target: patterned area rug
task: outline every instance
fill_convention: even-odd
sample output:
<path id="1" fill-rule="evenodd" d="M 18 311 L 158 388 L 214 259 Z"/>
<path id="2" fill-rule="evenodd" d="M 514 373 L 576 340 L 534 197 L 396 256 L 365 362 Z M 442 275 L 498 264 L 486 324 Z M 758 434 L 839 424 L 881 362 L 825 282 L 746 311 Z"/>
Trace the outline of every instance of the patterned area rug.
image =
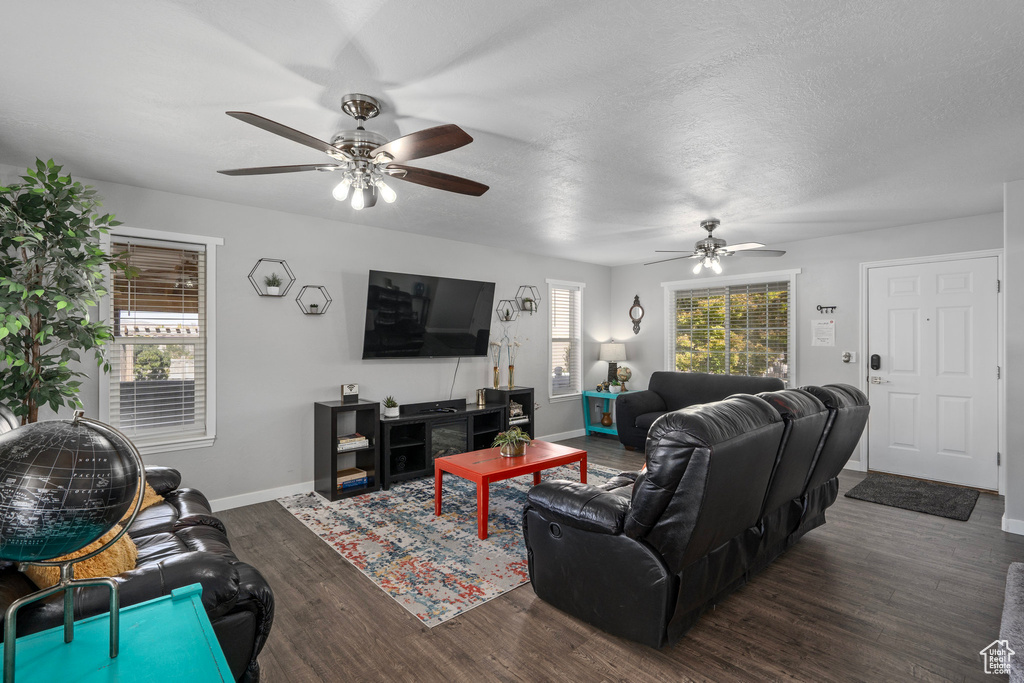
<path id="1" fill-rule="evenodd" d="M 442 516 L 434 517 L 433 477 L 394 484 L 391 489 L 331 502 L 314 493 L 285 497 L 278 501 L 317 535 L 427 626 L 431 628 L 528 582 L 528 569 L 522 530 L 522 512 L 532 480 L 532 474 L 490 485 L 490 509 L 487 540 L 477 538 L 475 483 L 450 475 L 444 477 Z M 543 481 L 559 478 L 579 481 L 577 464 L 543 471 Z M 619 472 L 588 463 L 588 483 L 600 485 Z"/>
<path id="2" fill-rule="evenodd" d="M 847 497 L 966 522 L 970 517 L 980 494 L 978 490 L 949 485 L 917 480 L 898 476 L 872 472 L 862 481 L 844 495 Z"/>

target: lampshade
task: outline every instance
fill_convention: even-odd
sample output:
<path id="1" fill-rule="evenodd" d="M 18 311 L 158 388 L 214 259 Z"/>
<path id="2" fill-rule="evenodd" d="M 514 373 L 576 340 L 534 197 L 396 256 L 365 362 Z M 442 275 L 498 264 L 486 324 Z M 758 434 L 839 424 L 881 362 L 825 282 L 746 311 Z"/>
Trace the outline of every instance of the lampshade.
<path id="1" fill-rule="evenodd" d="M 599 360 L 609 362 L 619 362 L 627 360 L 624 343 L 604 343 L 600 345 L 600 351 Z"/>

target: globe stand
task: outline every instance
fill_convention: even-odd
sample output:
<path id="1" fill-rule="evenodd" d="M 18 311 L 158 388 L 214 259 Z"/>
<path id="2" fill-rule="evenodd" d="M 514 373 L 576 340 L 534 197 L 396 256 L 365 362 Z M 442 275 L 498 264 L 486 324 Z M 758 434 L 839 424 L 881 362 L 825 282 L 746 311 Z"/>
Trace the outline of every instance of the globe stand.
<path id="1" fill-rule="evenodd" d="M 73 562 L 60 565 L 61 578 L 57 585 L 36 592 L 13 601 L 5 613 L 3 679 L 4 683 L 15 683 L 16 625 L 17 613 L 23 606 L 46 598 L 60 592 L 64 592 L 64 643 L 71 643 L 74 637 L 74 627 L 73 592 L 76 587 L 95 586 L 107 586 L 110 590 L 110 658 L 117 658 L 119 643 L 119 593 L 117 584 L 112 578 L 73 579 Z M 38 563 L 19 563 L 19 572 L 23 565 Z"/>
<path id="2" fill-rule="evenodd" d="M 135 463 L 138 474 L 137 481 L 138 496 L 130 516 L 122 525 L 121 531 L 107 543 L 88 554 L 71 560 L 59 561 L 37 561 L 19 562 L 19 571 L 23 565 L 58 566 L 60 570 L 60 578 L 57 584 L 20 598 L 11 603 L 5 612 L 4 635 L 3 683 L 15 683 L 16 619 L 19 610 L 26 605 L 46 598 L 52 595 L 63 592 L 64 621 L 64 643 L 71 643 L 74 637 L 74 589 L 78 587 L 105 586 L 110 589 L 110 615 L 109 658 L 117 658 L 119 649 L 119 588 L 117 582 L 108 577 L 73 579 L 73 565 L 97 555 L 113 545 L 124 535 L 140 510 L 144 495 L 145 467 L 140 454 L 130 439 L 117 429 L 105 423 L 85 417 L 83 411 L 76 411 L 72 423 L 76 425 L 82 423 L 113 441 L 120 441 L 126 444 Z"/>

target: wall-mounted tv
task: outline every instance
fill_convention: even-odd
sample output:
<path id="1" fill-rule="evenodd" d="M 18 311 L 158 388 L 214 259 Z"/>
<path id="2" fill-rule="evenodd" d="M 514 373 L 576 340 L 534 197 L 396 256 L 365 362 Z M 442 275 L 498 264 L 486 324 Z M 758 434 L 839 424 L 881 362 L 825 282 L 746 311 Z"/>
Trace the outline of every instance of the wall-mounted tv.
<path id="1" fill-rule="evenodd" d="M 487 355 L 495 287 L 493 283 L 442 277 L 369 270 L 363 352 L 363 359 L 394 358 L 470 357 Z"/>

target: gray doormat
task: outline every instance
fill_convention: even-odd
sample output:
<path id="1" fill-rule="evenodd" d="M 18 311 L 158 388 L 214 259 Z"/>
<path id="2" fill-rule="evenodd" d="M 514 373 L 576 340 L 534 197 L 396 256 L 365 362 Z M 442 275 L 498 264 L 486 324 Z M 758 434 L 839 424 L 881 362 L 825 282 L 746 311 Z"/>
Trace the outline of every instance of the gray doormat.
<path id="1" fill-rule="evenodd" d="M 846 497 L 924 513 L 961 521 L 968 521 L 980 494 L 977 490 L 878 473 L 869 473 L 865 479 L 845 494 Z"/>

